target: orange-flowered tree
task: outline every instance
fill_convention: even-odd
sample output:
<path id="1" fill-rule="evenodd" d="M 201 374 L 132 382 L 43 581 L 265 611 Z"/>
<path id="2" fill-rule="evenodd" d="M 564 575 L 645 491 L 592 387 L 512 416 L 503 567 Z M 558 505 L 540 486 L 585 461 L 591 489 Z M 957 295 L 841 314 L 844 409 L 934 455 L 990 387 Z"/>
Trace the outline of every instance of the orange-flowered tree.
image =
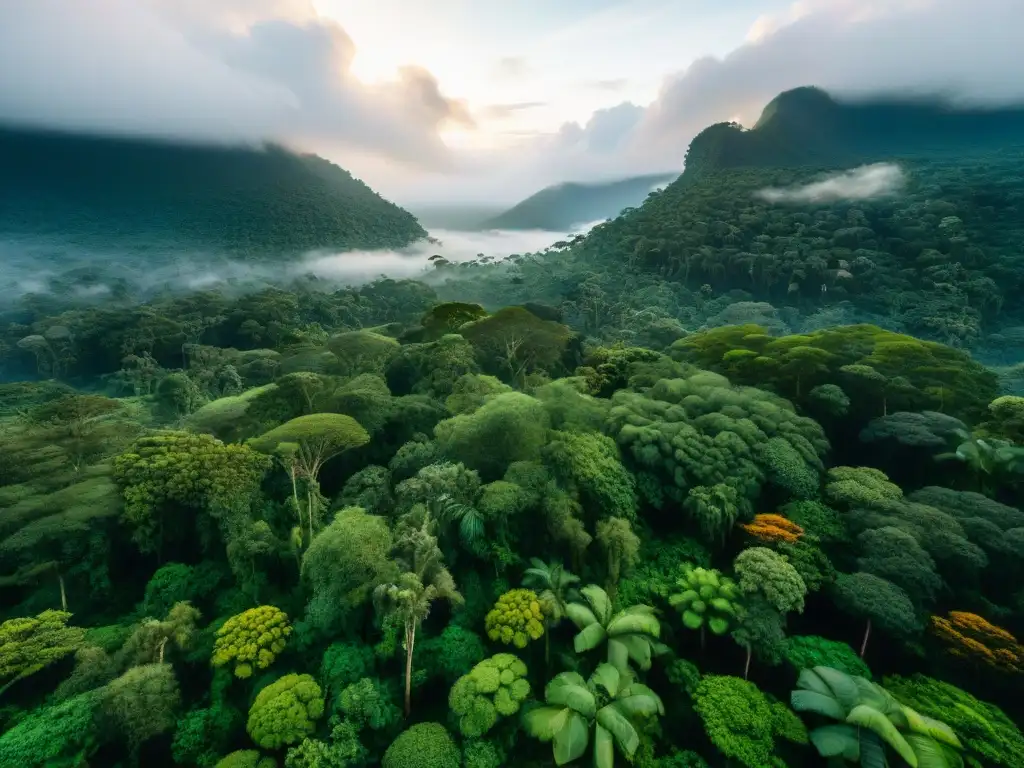
<path id="1" fill-rule="evenodd" d="M 781 542 L 794 543 L 803 535 L 804 529 L 797 524 L 778 514 L 757 514 L 750 523 L 742 524 L 741 527 L 751 536 L 763 542 L 770 543 L 777 543 Z"/>
<path id="2" fill-rule="evenodd" d="M 1003 672 L 1024 673 L 1024 648 L 1010 632 L 989 622 L 982 617 L 969 612 L 951 611 L 947 617 L 931 616 L 930 630 L 945 643 L 950 654 L 963 659 L 984 665 Z"/>

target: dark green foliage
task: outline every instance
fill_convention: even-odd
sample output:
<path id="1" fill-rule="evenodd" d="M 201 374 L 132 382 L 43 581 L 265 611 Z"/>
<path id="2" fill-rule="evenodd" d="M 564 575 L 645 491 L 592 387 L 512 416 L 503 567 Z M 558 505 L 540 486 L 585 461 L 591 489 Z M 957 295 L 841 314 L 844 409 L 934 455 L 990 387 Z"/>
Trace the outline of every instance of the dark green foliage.
<path id="1" fill-rule="evenodd" d="M 486 651 L 482 637 L 477 633 L 457 624 L 448 624 L 439 636 L 423 640 L 418 649 L 421 663 L 428 674 L 441 676 L 448 681 L 453 681 L 458 677 L 469 672 L 474 665 L 485 657 Z"/>
<path id="2" fill-rule="evenodd" d="M 324 690 L 335 696 L 348 686 L 371 674 L 375 666 L 375 658 L 372 648 L 362 643 L 348 642 L 335 642 L 330 645 L 324 653 L 320 668 L 320 682 Z"/>
<path id="3" fill-rule="evenodd" d="M 244 722 L 243 714 L 233 707 L 221 703 L 217 703 L 209 707 L 193 709 L 178 720 L 171 749 L 175 763 L 185 766 L 198 766 L 202 768 L 210 768 L 218 762 L 219 757 L 230 744 L 234 735 Z"/>
<path id="4" fill-rule="evenodd" d="M 343 688 L 338 696 L 337 707 L 347 721 L 359 728 L 367 727 L 374 731 L 384 729 L 399 721 L 401 717 L 401 710 L 393 702 L 389 690 L 379 681 L 365 677 Z"/>
<path id="5" fill-rule="evenodd" d="M 826 666 L 852 675 L 871 679 L 870 669 L 856 654 L 848 644 L 817 636 L 794 636 L 787 639 L 785 653 L 786 660 L 798 671 L 819 666 Z"/>
<path id="6" fill-rule="evenodd" d="M 382 759 L 382 768 L 460 768 L 461 758 L 460 751 L 445 728 L 438 723 L 429 722 L 414 725 L 405 731 L 389 746 Z"/>
<path id="7" fill-rule="evenodd" d="M 41 708 L 29 714 L 15 726 L 0 736 L 0 765 L 4 768 L 74 768 L 84 763 L 99 744 L 94 717 L 101 693 L 88 691 L 59 704 Z"/>
<path id="8" fill-rule="evenodd" d="M 782 515 L 803 528 L 806 533 L 812 534 L 825 544 L 829 544 L 844 541 L 849 537 L 842 519 L 837 511 L 818 501 L 803 500 L 791 502 L 783 506 L 779 511 Z"/>
<path id="9" fill-rule="evenodd" d="M 179 686 L 172 667 L 167 664 L 148 664 L 141 666 L 133 667 L 102 689 L 99 706 L 104 722 L 118 737 L 124 741 L 133 753 L 149 738 L 173 729 L 176 722 L 176 711 L 180 702 Z"/>
<path id="10" fill-rule="evenodd" d="M 161 617 L 167 614 L 175 603 L 193 599 L 196 589 L 194 569 L 190 566 L 179 563 L 169 563 L 160 567 L 152 576 L 146 586 L 142 609 L 146 616 Z"/>

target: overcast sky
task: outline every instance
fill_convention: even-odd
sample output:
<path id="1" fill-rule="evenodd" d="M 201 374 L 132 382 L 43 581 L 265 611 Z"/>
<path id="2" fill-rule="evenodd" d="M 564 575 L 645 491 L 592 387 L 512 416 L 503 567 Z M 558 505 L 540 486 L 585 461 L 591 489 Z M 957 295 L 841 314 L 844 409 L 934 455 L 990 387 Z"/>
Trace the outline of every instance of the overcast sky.
<path id="1" fill-rule="evenodd" d="M 399 203 L 512 202 L 548 184 L 679 169 L 690 138 L 709 123 L 735 119 L 750 125 L 774 94 L 799 85 L 818 85 L 845 95 L 895 90 L 940 91 L 975 101 L 1006 102 L 1024 97 L 1024 0 L 606 0 L 38 0 L 0 0 L 0 119 L 73 128 L 225 141 L 275 139 L 329 156 Z"/>

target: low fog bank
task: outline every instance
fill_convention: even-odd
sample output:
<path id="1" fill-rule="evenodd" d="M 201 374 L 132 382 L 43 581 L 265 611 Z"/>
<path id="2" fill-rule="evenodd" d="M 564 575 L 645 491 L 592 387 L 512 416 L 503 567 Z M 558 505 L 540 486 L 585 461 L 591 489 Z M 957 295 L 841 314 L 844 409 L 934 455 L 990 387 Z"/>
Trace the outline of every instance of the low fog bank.
<path id="1" fill-rule="evenodd" d="M 51 296 L 73 304 L 98 303 L 111 298 L 143 300 L 158 295 L 215 289 L 242 293 L 272 286 L 284 286 L 298 282 L 322 282 L 324 288 L 363 284 L 382 277 L 429 279 L 434 269 L 431 258 L 437 256 L 456 264 L 484 256 L 496 262 L 513 255 L 540 251 L 574 234 L 586 232 L 599 221 L 572 228 L 571 232 L 490 230 L 486 231 L 432 230 L 430 239 L 419 241 L 404 249 L 336 252 L 325 250 L 311 252 L 289 263 L 247 262 L 212 253 L 202 253 L 168 244 L 150 243 L 92 251 L 57 239 L 0 239 L 0 301 L 11 302 L 28 294 Z"/>
<path id="2" fill-rule="evenodd" d="M 905 173 L 898 165 L 890 163 L 876 163 L 833 174 L 815 182 L 788 188 L 766 188 L 758 191 L 754 195 L 771 203 L 810 204 L 867 200 L 888 197 L 899 193 L 906 181 Z"/>

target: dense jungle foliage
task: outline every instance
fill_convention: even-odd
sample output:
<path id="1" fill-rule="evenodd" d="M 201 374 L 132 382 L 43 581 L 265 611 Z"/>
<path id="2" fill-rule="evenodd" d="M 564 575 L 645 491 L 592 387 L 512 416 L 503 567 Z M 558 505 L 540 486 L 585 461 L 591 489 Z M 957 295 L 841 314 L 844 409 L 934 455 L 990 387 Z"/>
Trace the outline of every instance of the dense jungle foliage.
<path id="1" fill-rule="evenodd" d="M 436 266 L 424 281 L 383 279 L 357 288 L 302 281 L 251 292 L 205 291 L 138 301 L 128 292 L 96 304 L 54 293 L 25 296 L 0 314 L 0 768 L 172 765 L 230 768 L 490 768 L 594 763 L 599 768 L 797 768 L 827 765 L 1012 768 L 1024 765 L 1020 688 L 1024 671 L 1024 416 L 1018 298 L 1021 190 L 1019 161 L 990 154 L 986 160 L 919 159 L 909 164 L 905 193 L 885 201 L 798 207 L 769 206 L 752 192 L 814 178 L 818 170 L 734 169 L 683 179 L 621 218 L 539 254 Z"/>
<path id="2" fill-rule="evenodd" d="M 125 246 L 148 254 L 150 263 L 162 249 L 195 250 L 246 258 L 282 259 L 316 248 L 352 249 L 399 248 L 427 235 L 415 218 L 337 166 L 315 155 L 298 155 L 281 148 L 212 147 L 134 139 L 64 134 L 0 127 L 0 212 L 0 233 L 31 239 L 49 238 L 83 249 L 109 250 Z"/>

